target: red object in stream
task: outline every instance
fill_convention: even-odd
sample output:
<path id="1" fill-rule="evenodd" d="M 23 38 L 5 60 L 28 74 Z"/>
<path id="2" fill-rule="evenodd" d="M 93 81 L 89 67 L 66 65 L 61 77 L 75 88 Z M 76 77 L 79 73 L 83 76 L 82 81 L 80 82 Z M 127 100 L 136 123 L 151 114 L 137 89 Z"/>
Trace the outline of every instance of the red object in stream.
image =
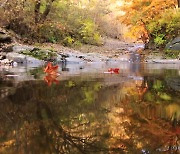
<path id="1" fill-rule="evenodd" d="M 59 74 L 57 73 L 58 69 L 58 65 L 53 66 L 51 62 L 48 62 L 47 66 L 44 68 L 44 72 L 48 74 L 44 77 L 44 79 L 47 83 L 49 87 L 50 86 L 54 83 L 58 84 L 59 80 L 58 82 L 57 78 Z"/>
<path id="2" fill-rule="evenodd" d="M 51 62 L 48 62 L 47 66 L 44 68 L 44 72 L 50 74 L 56 74 L 58 69 L 58 65 L 54 66 L 53 66 Z"/>
<path id="3" fill-rule="evenodd" d="M 119 68 L 111 68 L 107 71 L 111 73 L 119 74 Z"/>

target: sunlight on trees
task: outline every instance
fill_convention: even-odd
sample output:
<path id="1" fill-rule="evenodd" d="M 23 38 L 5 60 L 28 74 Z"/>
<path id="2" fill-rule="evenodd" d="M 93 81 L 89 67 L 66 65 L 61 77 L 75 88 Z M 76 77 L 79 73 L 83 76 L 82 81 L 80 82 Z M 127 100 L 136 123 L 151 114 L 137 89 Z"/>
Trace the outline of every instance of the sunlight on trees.
<path id="1" fill-rule="evenodd" d="M 164 45 L 173 38 L 179 35 L 180 31 L 179 30 L 180 25 L 179 18 L 180 11 L 177 7 L 177 0 L 170 0 L 166 1 L 162 0 L 138 0 L 134 1 L 129 1 L 132 3 L 127 3 L 127 4 L 121 7 L 121 9 L 126 13 L 118 19 L 127 25 L 130 25 L 130 31 L 127 36 L 133 37 L 137 39 L 141 39 L 146 45 L 148 42 L 152 42 L 158 46 Z"/>

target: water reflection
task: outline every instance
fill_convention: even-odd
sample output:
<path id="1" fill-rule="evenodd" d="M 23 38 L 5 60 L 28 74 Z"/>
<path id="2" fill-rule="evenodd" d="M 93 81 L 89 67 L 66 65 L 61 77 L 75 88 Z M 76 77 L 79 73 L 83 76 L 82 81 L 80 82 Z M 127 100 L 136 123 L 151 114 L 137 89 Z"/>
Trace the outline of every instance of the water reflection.
<path id="1" fill-rule="evenodd" d="M 178 74 L 178 70 L 163 70 L 163 73 L 149 71 L 141 66 L 141 69 L 137 72 L 128 73 L 122 70 L 119 74 L 96 74 L 93 76 L 70 77 L 50 86 L 43 81 L 42 68 L 32 70 L 28 73 L 37 79 L 15 82 L 15 78 L 5 78 L 3 75 L 0 79 L 0 148 L 0 153 L 93 153 L 159 153 L 163 151 L 178 153 L 180 144 L 179 138 L 180 132 L 180 94 L 179 87 L 180 79 Z M 55 78 L 55 80 L 60 80 L 60 78 Z"/>

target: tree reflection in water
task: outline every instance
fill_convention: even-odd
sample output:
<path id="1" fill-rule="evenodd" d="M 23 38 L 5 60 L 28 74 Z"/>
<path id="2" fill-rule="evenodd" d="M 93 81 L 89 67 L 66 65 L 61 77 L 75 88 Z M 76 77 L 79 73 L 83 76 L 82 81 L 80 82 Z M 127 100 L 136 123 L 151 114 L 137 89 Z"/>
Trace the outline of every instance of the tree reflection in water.
<path id="1" fill-rule="evenodd" d="M 171 151 L 176 152 L 179 145 L 179 138 L 180 128 L 178 123 L 180 118 L 179 92 L 169 89 L 163 77 L 159 78 L 145 77 L 142 82 L 132 80 L 114 85 L 104 85 L 103 79 L 99 79 L 91 81 L 84 81 L 76 78 L 65 81 L 61 81 L 58 85 L 53 85 L 50 87 L 40 80 L 22 82 L 17 85 L 12 86 L 12 84 L 4 85 L 0 88 L 9 89 L 8 94 L 0 99 L 0 152 L 3 153 L 133 153 L 140 153 L 145 152 L 158 153 L 162 151 Z"/>

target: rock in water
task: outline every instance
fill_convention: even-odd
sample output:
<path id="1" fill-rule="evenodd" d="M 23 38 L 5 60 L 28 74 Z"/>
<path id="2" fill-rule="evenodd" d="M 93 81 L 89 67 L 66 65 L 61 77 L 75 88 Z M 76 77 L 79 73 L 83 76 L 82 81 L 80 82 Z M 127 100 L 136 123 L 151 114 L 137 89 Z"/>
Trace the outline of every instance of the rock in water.
<path id="1" fill-rule="evenodd" d="M 8 53 L 6 56 L 7 58 L 14 61 L 18 63 L 26 63 L 26 56 L 18 53 L 10 52 L 12 53 Z"/>

